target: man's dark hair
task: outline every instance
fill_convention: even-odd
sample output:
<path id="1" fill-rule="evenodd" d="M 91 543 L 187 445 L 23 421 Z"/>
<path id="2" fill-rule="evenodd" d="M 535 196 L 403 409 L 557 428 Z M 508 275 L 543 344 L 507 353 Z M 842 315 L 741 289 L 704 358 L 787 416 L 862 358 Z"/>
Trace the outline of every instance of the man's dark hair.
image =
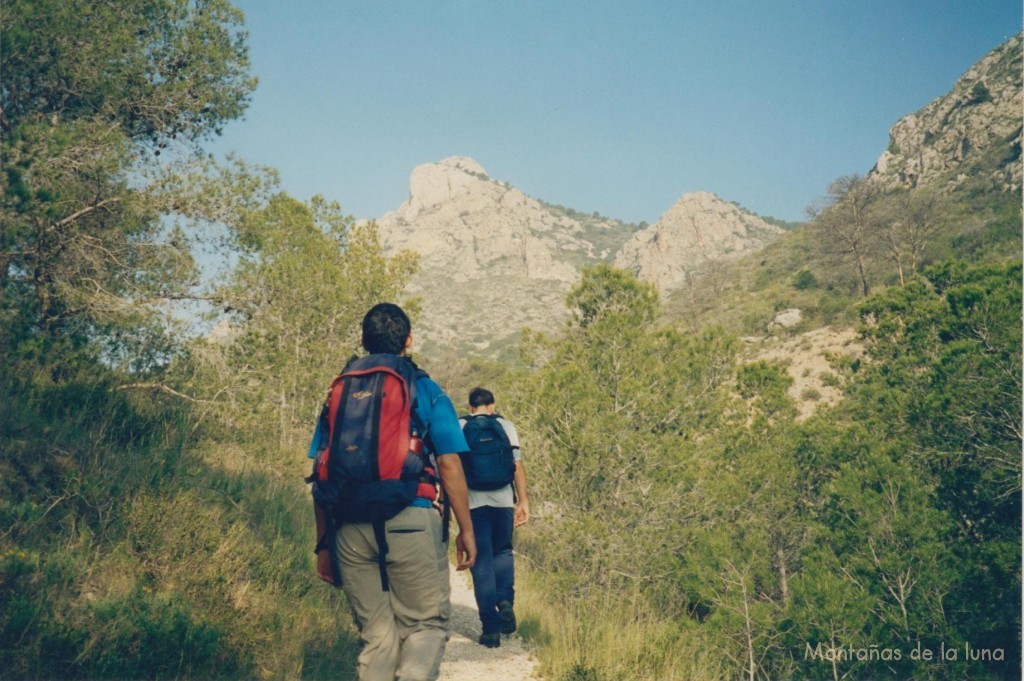
<path id="1" fill-rule="evenodd" d="M 405 347 L 405 343 L 411 331 L 411 323 L 405 312 L 397 305 L 390 303 L 379 303 L 369 310 L 364 317 L 362 324 L 362 343 L 365 349 L 372 354 L 382 353 L 401 354 Z"/>
<path id="2" fill-rule="evenodd" d="M 495 400 L 493 394 L 487 389 L 480 387 L 476 387 L 469 392 L 469 404 L 471 408 L 475 409 L 479 407 L 494 404 Z"/>

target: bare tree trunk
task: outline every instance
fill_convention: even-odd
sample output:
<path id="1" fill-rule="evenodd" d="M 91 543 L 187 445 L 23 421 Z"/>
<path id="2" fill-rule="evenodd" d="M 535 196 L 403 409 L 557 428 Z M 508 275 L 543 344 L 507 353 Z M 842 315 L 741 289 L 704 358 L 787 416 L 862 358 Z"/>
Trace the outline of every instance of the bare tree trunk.
<path id="1" fill-rule="evenodd" d="M 856 255 L 857 268 L 861 283 L 863 297 L 868 297 L 870 290 L 866 273 L 866 269 L 864 261 L 864 257 L 859 251 Z"/>
<path id="2" fill-rule="evenodd" d="M 900 224 L 894 220 L 890 220 L 887 231 L 888 248 L 897 269 L 899 281 L 901 287 L 905 287 L 905 279 L 903 263 L 904 255 L 899 232 L 900 228 Z"/>
<path id="3" fill-rule="evenodd" d="M 742 591 L 747 649 L 748 667 L 748 675 L 749 681 L 756 681 L 756 662 L 753 639 L 751 616 L 749 610 L 749 599 L 744 575 L 740 575 L 740 580 Z"/>
<path id="4" fill-rule="evenodd" d="M 783 549 L 778 549 L 776 554 L 778 562 L 780 579 L 780 586 L 782 598 L 784 603 L 788 603 L 789 599 L 788 580 L 788 573 L 786 567 L 785 555 Z"/>

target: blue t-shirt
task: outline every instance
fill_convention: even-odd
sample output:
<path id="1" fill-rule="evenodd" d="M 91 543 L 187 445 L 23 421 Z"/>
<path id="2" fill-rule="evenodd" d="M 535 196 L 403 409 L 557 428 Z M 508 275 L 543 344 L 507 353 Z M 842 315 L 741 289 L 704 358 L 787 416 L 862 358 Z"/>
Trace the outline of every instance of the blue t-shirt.
<path id="1" fill-rule="evenodd" d="M 455 454 L 467 452 L 468 448 L 457 414 L 449 398 L 435 381 L 427 376 L 421 376 L 416 383 L 416 411 L 418 419 L 425 429 L 424 438 L 429 454 L 438 455 Z M 309 458 L 315 458 L 317 452 L 327 445 L 326 423 L 319 418 L 307 454 Z"/>
<path id="2" fill-rule="evenodd" d="M 424 376 L 417 380 L 417 398 L 416 411 L 420 421 L 426 429 L 425 440 L 431 453 L 437 455 L 466 453 L 469 449 L 456 412 L 448 396 L 430 377 Z"/>

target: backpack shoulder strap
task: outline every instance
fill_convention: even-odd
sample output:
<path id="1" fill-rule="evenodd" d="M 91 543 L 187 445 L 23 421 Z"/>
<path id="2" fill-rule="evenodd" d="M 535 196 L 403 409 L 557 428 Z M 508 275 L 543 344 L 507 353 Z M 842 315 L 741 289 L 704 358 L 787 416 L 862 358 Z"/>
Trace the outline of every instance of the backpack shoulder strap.
<path id="1" fill-rule="evenodd" d="M 500 420 L 501 418 L 500 414 L 495 413 L 486 415 L 488 419 L 488 425 L 494 432 L 498 434 L 506 446 L 511 446 L 511 442 L 505 429 Z"/>
<path id="2" fill-rule="evenodd" d="M 403 363 L 412 369 L 407 380 L 409 387 L 411 402 L 411 412 L 412 422 L 424 440 L 426 440 L 428 424 L 422 422 L 419 416 L 418 409 L 417 383 L 422 378 L 429 378 L 427 372 L 421 369 L 415 364 L 411 358 L 403 357 Z"/>

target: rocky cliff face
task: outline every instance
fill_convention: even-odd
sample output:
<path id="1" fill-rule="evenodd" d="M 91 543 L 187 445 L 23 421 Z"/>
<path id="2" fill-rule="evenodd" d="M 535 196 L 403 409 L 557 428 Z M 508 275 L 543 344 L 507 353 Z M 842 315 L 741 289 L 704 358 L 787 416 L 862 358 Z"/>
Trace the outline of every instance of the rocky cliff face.
<path id="1" fill-rule="evenodd" d="M 957 184 L 979 173 L 992 179 L 1005 190 L 1019 191 L 1022 179 L 1020 156 L 1021 142 L 1022 83 L 1021 38 L 1019 34 L 988 54 L 961 77 L 949 93 L 935 100 L 919 111 L 900 119 L 890 130 L 890 146 L 881 156 L 869 177 L 888 188 L 911 188 L 938 182 Z"/>
<path id="2" fill-rule="evenodd" d="M 454 156 L 437 163 L 418 166 L 411 175 L 409 198 L 396 211 L 385 214 L 378 221 L 383 242 L 387 250 L 409 249 L 420 253 L 422 266 L 428 273 L 441 274 L 457 282 L 473 281 L 485 276 L 524 277 L 530 279 L 544 279 L 567 283 L 576 279 L 577 270 L 564 256 L 570 253 L 597 260 L 593 244 L 585 238 L 586 229 L 577 220 L 557 215 L 549 208 L 508 185 L 490 179 L 475 160 Z M 605 226 L 609 230 L 622 230 L 621 224 L 609 220 Z"/>
<path id="3" fill-rule="evenodd" d="M 407 249 L 421 254 L 420 268 L 411 285 L 412 294 L 422 296 L 424 312 L 419 324 L 421 337 L 437 344 L 489 351 L 524 327 L 550 331 L 559 327 L 566 314 L 563 298 L 578 277 L 580 266 L 609 258 L 634 228 L 618 221 L 582 215 L 537 201 L 507 184 L 490 178 L 473 158 L 455 157 L 416 167 L 411 175 L 409 197 L 397 210 L 386 214 L 377 221 L 386 253 Z"/>
<path id="4" fill-rule="evenodd" d="M 633 271 L 667 291 L 684 283 L 687 271 L 710 260 L 738 257 L 761 247 L 782 231 L 710 194 L 687 194 L 653 226 L 638 232 L 636 226 L 543 203 L 502 182 L 491 179 L 477 161 L 460 156 L 416 167 L 411 175 L 409 197 L 400 207 L 377 220 L 386 253 L 409 249 L 420 254 L 420 269 L 412 282 L 411 293 L 422 297 L 423 313 L 417 328 L 426 348 L 438 346 L 468 348 L 491 355 L 523 327 L 547 331 L 558 330 L 566 317 L 565 294 L 578 279 L 581 266 L 607 261 Z"/>
<path id="5" fill-rule="evenodd" d="M 674 290 L 686 283 L 688 274 L 710 262 L 736 259 L 760 249 L 782 234 L 783 230 L 708 192 L 686 194 L 653 225 L 634 234 L 617 255 L 614 262 L 615 266 L 637 273 L 639 279 L 656 283 L 662 292 Z"/>

